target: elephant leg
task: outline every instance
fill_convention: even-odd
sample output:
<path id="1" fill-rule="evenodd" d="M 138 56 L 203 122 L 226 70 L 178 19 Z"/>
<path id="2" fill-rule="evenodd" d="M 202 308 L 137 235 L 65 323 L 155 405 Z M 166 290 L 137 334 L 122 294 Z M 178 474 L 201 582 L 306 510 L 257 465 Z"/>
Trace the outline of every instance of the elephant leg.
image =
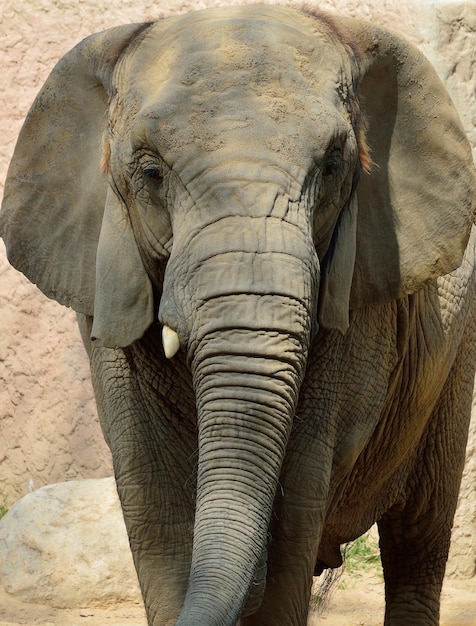
<path id="1" fill-rule="evenodd" d="M 264 596 L 260 607 L 257 612 L 241 619 L 242 626 L 305 626 L 307 622 L 315 558 L 315 537 L 310 537 L 307 533 L 300 536 L 295 532 L 288 535 L 284 530 L 272 530 L 272 536 L 270 540 L 267 581 Z M 289 515 L 296 524 L 300 526 L 305 517 L 309 527 L 315 527 L 314 515 L 310 513 L 303 515 L 303 511 L 294 511 L 290 510 L 286 513 L 281 509 L 283 517 L 279 518 L 281 523 L 289 523 L 285 518 Z"/>
<path id="2" fill-rule="evenodd" d="M 325 511 L 325 507 L 332 463 L 332 451 L 324 447 L 317 437 L 303 429 L 296 428 L 288 444 L 287 455 L 281 475 L 270 527 L 270 536 L 268 546 L 268 562 L 267 581 L 263 599 L 259 610 L 254 614 L 242 619 L 242 626 L 305 626 L 307 622 L 314 570 Z M 307 420 L 308 426 L 313 420 Z"/>
<path id="3" fill-rule="evenodd" d="M 178 408 L 186 394 L 176 390 L 178 373 L 174 385 L 164 379 L 160 384 L 162 388 L 170 390 L 166 398 L 158 398 L 155 389 L 158 374 L 165 376 L 165 368 L 149 371 L 144 367 L 137 373 L 138 357 L 131 351 L 95 349 L 92 354 L 93 379 L 101 422 L 112 453 L 117 486 L 134 561 L 146 609 L 149 626 L 171 626 L 176 623 L 186 592 L 190 567 L 195 501 L 194 467 L 197 444 L 193 421 Z M 150 393 L 156 395 L 154 412 L 150 412 Z"/>
<path id="4" fill-rule="evenodd" d="M 462 343 L 465 352 L 460 348 L 453 369 L 428 425 L 428 430 L 417 453 L 418 461 L 407 483 L 407 499 L 404 507 L 396 507 L 388 512 L 379 522 L 381 555 L 384 572 L 386 601 L 385 626 L 439 626 L 440 595 L 451 537 L 451 531 L 465 455 L 466 435 L 471 412 L 473 376 L 468 366 L 473 344 L 470 338 Z"/>
<path id="5" fill-rule="evenodd" d="M 446 524 L 437 528 L 427 528 L 424 534 L 422 528 L 418 529 L 416 536 L 412 536 L 408 526 L 411 522 L 414 528 L 415 521 L 406 516 L 405 511 L 393 512 L 384 517 L 379 523 L 381 555 L 384 572 L 386 605 L 384 626 L 397 626 L 411 624 L 417 626 L 439 626 L 439 600 L 451 532 Z"/>
<path id="6" fill-rule="evenodd" d="M 150 626 L 175 626 L 183 603 L 188 583 L 191 562 L 194 510 L 194 499 L 188 488 L 188 483 L 193 482 L 192 473 L 182 475 L 183 480 L 174 475 L 176 469 L 163 459 L 160 447 L 167 446 L 173 450 L 177 441 L 171 441 L 160 432 L 161 443 L 150 446 L 151 431 L 150 425 L 142 429 L 136 425 L 135 441 L 126 443 L 122 448 L 128 457 L 127 467 L 121 463 L 121 457 L 113 454 L 117 486 L 135 565 Z M 176 451 L 175 464 L 185 466 L 187 459 L 181 458 L 180 451 Z M 138 455 L 137 445 L 142 449 Z"/>

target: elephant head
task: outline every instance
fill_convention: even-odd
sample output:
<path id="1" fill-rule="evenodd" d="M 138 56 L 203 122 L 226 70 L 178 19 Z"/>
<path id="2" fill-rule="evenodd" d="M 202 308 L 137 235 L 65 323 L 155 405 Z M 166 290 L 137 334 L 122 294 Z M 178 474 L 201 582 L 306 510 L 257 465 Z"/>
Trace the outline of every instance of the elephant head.
<path id="1" fill-rule="evenodd" d="M 163 326 L 166 356 L 187 359 L 193 378 L 198 417 L 199 451 L 196 516 L 191 577 L 180 623 L 232 623 L 240 611 L 265 542 L 275 492 L 311 343 L 328 330 L 347 332 L 353 309 L 391 301 L 417 290 L 429 280 L 459 266 L 471 229 L 473 180 L 468 147 L 456 113 L 433 69 L 417 50 L 397 36 L 356 20 L 330 18 L 280 7 L 250 6 L 208 10 L 149 23 L 116 28 L 88 37 L 59 61 L 34 103 L 20 135 L 7 179 L 1 226 L 11 262 L 39 286 L 46 295 L 93 318 L 92 339 L 108 347 L 126 347 L 139 340 L 151 325 Z M 214 619 L 202 598 L 215 594 L 218 575 L 224 592 L 214 599 Z"/>

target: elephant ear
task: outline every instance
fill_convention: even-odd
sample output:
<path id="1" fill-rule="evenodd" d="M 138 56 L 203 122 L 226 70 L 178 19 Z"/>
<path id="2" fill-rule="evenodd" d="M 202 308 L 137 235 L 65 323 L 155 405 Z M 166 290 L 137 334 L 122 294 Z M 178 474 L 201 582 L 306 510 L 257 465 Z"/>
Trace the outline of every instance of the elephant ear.
<path id="1" fill-rule="evenodd" d="M 151 311 L 137 311 L 144 303 L 141 291 L 150 288 L 145 270 L 134 273 L 138 280 L 122 294 L 118 290 L 124 281 L 119 275 L 128 263 L 125 255 L 129 252 L 135 256 L 130 262 L 137 269 L 138 250 L 134 251 L 133 230 L 123 229 L 121 233 L 111 223 L 111 211 L 104 212 L 108 187 L 107 176 L 101 173 L 102 139 L 107 123 L 106 113 L 112 88 L 112 75 L 119 56 L 149 24 L 134 24 L 108 30 L 85 39 L 62 58 L 54 68 L 32 106 L 21 130 L 8 173 L 0 218 L 0 232 L 5 242 L 9 261 L 32 281 L 49 297 L 86 315 L 96 315 L 95 308 L 99 309 L 101 319 L 97 324 L 107 336 L 109 344 L 125 345 L 141 335 L 150 321 Z M 107 268 L 108 276 L 100 276 L 96 285 L 96 260 L 100 235 L 102 241 L 111 241 L 111 231 L 118 247 L 107 246 L 112 258 L 107 262 L 98 263 L 99 274 Z M 112 322 L 115 316 L 127 316 L 135 307 L 130 330 L 117 334 L 104 331 L 106 318 Z"/>
<path id="2" fill-rule="evenodd" d="M 353 193 L 346 207 L 342 210 L 335 228 L 331 242 L 322 263 L 318 313 L 319 325 L 329 329 L 337 329 L 344 335 L 349 325 L 349 308 L 351 288 L 356 256 L 356 240 L 358 213 L 357 196 Z"/>
<path id="3" fill-rule="evenodd" d="M 350 297 L 351 309 L 385 302 L 414 292 L 432 278 L 448 273 L 460 265 L 469 236 L 475 210 L 475 175 L 470 148 L 457 113 L 444 87 L 432 66 L 417 49 L 399 36 L 365 22 L 348 18 L 340 21 L 361 52 L 360 69 L 360 92 L 368 129 L 366 135 L 374 164 L 370 175 L 362 175 L 357 189 L 358 209 L 355 264 Z"/>
<path id="4" fill-rule="evenodd" d="M 94 317 L 91 335 L 93 339 L 99 339 L 105 347 L 126 346 L 142 336 L 147 327 L 152 323 L 154 306 L 152 286 L 145 271 L 139 251 L 134 238 L 128 214 L 123 204 L 110 187 L 107 196 L 100 234 L 96 262 L 96 285 L 94 307 Z"/>

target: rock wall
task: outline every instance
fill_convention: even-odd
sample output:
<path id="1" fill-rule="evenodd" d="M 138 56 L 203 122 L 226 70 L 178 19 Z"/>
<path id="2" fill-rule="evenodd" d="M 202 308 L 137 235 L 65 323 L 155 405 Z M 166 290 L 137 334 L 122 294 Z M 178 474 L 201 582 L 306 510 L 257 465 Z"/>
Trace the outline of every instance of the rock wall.
<path id="1" fill-rule="evenodd" d="M 85 477 L 102 477 L 112 474 L 110 457 L 97 421 L 89 378 L 88 365 L 76 327 L 73 313 L 44 298 L 37 289 L 8 265 L 3 247 L 0 247 L 0 418 L 2 426 L 2 439 L 0 443 L 0 504 L 9 505 L 27 492 L 49 483 Z M 55 62 L 76 43 L 89 34 L 112 26 L 135 21 L 144 21 L 173 13 L 224 3 L 223 0 L 193 2 L 189 0 L 124 0 L 119 3 L 103 0 L 33 0 L 25 4 L 14 0 L 3 0 L 0 21 L 0 55 L 2 59 L 2 88 L 0 92 L 0 192 L 21 123 L 34 97 Z M 427 54 L 448 86 L 473 145 L 476 150 L 475 60 L 476 38 L 476 5 L 472 2 L 392 0 L 330 0 L 316 3 L 321 9 L 367 18 L 405 34 Z M 474 420 L 455 531 L 449 572 L 472 577 L 476 572 L 476 434 Z"/>

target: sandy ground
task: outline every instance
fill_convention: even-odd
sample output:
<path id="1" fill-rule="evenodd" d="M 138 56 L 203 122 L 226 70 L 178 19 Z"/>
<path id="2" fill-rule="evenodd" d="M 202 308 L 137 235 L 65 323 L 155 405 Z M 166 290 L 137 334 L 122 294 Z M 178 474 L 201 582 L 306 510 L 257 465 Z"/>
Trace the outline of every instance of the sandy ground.
<path id="1" fill-rule="evenodd" d="M 142 606 L 122 605 L 117 608 L 90 608 L 71 610 L 60 610 L 38 605 L 23 603 L 5 595 L 0 595 L 0 626 L 34 625 L 49 626 L 146 626 L 146 620 Z M 333 589 L 330 599 L 321 614 L 312 613 L 309 620 L 309 626 L 383 626 L 383 584 L 380 575 L 371 573 L 365 573 L 357 576 L 345 574 Z M 476 578 L 463 581 L 446 581 L 442 596 L 441 626 L 476 626 Z"/>

